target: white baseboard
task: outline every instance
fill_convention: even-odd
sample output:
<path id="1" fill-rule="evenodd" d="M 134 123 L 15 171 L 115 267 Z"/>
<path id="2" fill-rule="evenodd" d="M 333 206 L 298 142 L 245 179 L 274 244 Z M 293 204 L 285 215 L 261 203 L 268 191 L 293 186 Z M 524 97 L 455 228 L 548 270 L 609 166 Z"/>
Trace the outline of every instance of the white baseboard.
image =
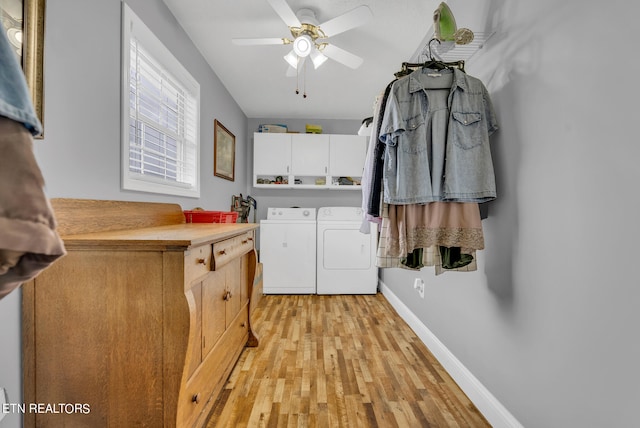
<path id="1" fill-rule="evenodd" d="M 414 331 L 435 357 L 494 428 L 524 428 L 517 420 L 448 349 L 419 319 L 389 288 L 385 283 L 380 280 L 380 291 L 403 319 Z"/>

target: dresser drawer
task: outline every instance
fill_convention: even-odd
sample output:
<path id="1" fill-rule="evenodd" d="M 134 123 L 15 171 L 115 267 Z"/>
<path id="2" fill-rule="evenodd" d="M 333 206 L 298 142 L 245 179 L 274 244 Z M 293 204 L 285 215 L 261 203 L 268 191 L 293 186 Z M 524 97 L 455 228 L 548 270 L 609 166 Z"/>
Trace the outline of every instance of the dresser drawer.
<path id="1" fill-rule="evenodd" d="M 211 262 L 212 248 L 210 244 L 208 245 L 203 245 L 189 249 L 189 251 L 185 252 L 185 268 L 184 266 L 185 274 L 185 283 L 187 286 L 194 280 L 204 275 L 211 270 L 212 263 Z"/>
<path id="2" fill-rule="evenodd" d="M 254 231 L 250 231 L 228 239 L 224 240 L 213 244 L 212 270 L 216 270 L 223 266 L 233 259 L 242 255 L 250 251 L 254 248 Z"/>

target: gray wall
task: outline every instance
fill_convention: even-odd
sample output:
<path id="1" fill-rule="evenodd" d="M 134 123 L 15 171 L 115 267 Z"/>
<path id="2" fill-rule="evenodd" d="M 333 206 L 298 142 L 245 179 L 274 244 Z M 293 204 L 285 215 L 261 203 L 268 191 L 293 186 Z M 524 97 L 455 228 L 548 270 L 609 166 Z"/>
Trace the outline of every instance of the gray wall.
<path id="1" fill-rule="evenodd" d="M 486 248 L 479 257 L 481 266 L 477 273 L 446 273 L 436 278 L 431 267 L 418 273 L 384 269 L 381 279 L 525 427 L 552 428 L 638 427 L 637 407 L 640 402 L 640 343 L 638 329 L 640 322 L 640 283 L 636 261 L 639 232 L 637 217 L 640 149 L 636 116 L 638 112 L 636 78 L 640 70 L 640 62 L 635 58 L 638 3 L 615 1 L 606 4 L 613 20 L 606 19 L 600 1 L 572 1 L 486 0 L 486 22 L 499 30 L 467 68 L 469 74 L 482 78 L 490 91 L 501 127 L 492 139 L 499 197 L 490 207 L 489 218 L 483 221 Z M 427 284 L 423 301 L 412 288 L 414 277 L 422 277 Z M 460 26 L 465 26 L 456 11 L 468 8 L 468 2 L 448 1 Z"/>
<path id="2" fill-rule="evenodd" d="M 179 203 L 186 209 L 198 206 L 214 210 L 229 210 L 232 194 L 245 193 L 247 188 L 247 119 L 161 0 L 127 0 L 133 10 L 185 66 L 201 85 L 201 199 L 185 198 L 120 190 L 120 150 L 121 0 L 57 0 L 47 2 L 45 45 L 45 138 L 35 142 L 35 153 L 46 181 L 46 192 L 49 197 L 64 197 L 168 202 Z M 20 293 L 16 291 L 0 302 L 0 387 L 7 388 L 11 403 L 21 402 Z M 236 137 L 236 180 L 232 182 L 213 176 L 213 119 L 221 121 Z M 10 414 L 0 424 L 3 428 L 20 426 L 20 415 Z"/>
<path id="3" fill-rule="evenodd" d="M 247 119 L 161 0 L 132 0 L 127 2 L 135 13 L 143 20 L 200 84 L 201 96 L 201 199 L 196 199 L 120 190 L 120 146 L 121 0 L 95 0 L 79 2 L 70 0 L 62 0 L 47 3 L 45 51 L 45 139 L 36 143 L 36 155 L 47 182 L 47 192 L 52 197 L 66 197 L 175 202 L 187 209 L 197 205 L 214 210 L 229 210 L 232 194 L 243 192 L 246 186 Z M 232 182 L 213 176 L 213 119 L 221 121 L 236 137 L 236 180 Z"/>

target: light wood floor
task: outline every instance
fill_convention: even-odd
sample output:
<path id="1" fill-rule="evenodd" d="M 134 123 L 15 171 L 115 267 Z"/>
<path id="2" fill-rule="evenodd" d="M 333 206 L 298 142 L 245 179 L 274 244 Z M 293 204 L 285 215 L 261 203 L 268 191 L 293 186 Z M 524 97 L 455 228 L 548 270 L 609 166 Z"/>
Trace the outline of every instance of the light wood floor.
<path id="1" fill-rule="evenodd" d="M 212 412 L 207 427 L 346 427 L 490 427 L 487 422 L 418 338 L 382 295 L 364 296 L 321 296 L 315 295 L 293 296 L 268 295 L 263 297 L 256 311 L 254 327 L 260 339 L 259 348 L 245 348 Z"/>

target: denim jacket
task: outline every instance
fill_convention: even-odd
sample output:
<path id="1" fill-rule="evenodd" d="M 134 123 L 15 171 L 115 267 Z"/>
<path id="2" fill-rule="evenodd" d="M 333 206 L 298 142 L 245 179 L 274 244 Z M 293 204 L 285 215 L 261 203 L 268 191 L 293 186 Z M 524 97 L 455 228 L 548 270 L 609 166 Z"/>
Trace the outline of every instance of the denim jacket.
<path id="1" fill-rule="evenodd" d="M 495 179 L 489 144 L 489 136 L 498 129 L 494 111 L 487 90 L 481 81 L 457 69 L 441 71 L 440 74 L 454 73 L 449 78 L 452 82 L 447 100 L 448 120 L 430 122 L 430 110 L 428 80 L 425 70 L 419 70 L 397 81 L 393 87 L 387 103 L 379 137 L 387 146 L 384 176 L 384 201 L 393 204 L 408 204 L 438 201 L 473 202 L 485 202 L 496 198 Z M 430 149 L 432 135 L 446 135 L 442 156 L 431 157 Z M 436 171 L 443 171 L 443 177 L 433 177 L 430 166 Z M 431 126 L 447 128 L 441 129 L 431 130 Z"/>
<path id="2" fill-rule="evenodd" d="M 34 135 L 40 134 L 42 130 L 41 124 L 34 111 L 30 95 L 24 74 L 20 65 L 16 54 L 7 37 L 6 33 L 0 21 L 0 115 L 21 123 Z"/>

